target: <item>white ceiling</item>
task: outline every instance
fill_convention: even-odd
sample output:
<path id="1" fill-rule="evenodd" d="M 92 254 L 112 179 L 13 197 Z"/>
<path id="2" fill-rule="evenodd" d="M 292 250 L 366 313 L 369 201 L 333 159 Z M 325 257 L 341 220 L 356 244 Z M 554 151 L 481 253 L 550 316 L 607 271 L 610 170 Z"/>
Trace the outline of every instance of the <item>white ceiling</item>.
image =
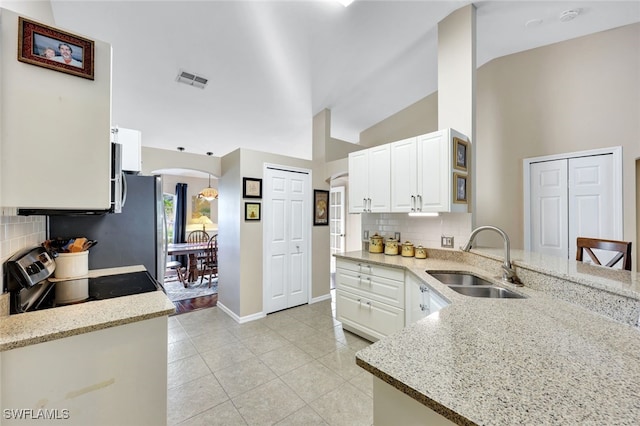
<path id="1" fill-rule="evenodd" d="M 142 131 L 144 146 L 174 150 L 178 146 L 184 146 L 187 152 L 222 156 L 240 147 L 311 159 L 312 117 L 325 108 L 332 110 L 332 137 L 357 143 L 360 132 L 437 90 L 437 23 L 453 11 L 469 3 L 465 1 L 389 1 L 357 0 L 347 8 L 329 0 L 251 1 L 73 1 L 51 0 L 56 26 L 113 44 L 113 124 Z M 477 66 L 500 56 L 640 21 L 640 1 L 477 1 Z M 180 70 L 197 73 L 211 79 L 204 90 L 175 82 Z M 580 9 L 580 15 L 571 22 L 560 23 L 559 15 L 567 9 Z M 526 28 L 525 23 L 533 19 L 541 19 L 542 23 Z"/>

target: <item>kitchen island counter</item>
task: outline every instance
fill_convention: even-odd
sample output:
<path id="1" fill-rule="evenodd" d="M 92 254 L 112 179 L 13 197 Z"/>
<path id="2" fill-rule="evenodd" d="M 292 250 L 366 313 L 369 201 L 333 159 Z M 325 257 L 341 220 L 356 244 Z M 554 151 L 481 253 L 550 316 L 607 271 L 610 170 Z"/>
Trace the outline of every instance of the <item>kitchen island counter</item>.
<path id="1" fill-rule="evenodd" d="M 0 317 L 0 351 L 4 351 L 53 340 L 144 320 L 163 316 L 167 316 L 175 311 L 175 307 L 163 291 L 155 291 L 133 295 L 64 306 L 48 309 Z M 144 271 L 144 266 L 122 267 L 89 271 L 89 277 Z"/>
<path id="2" fill-rule="evenodd" d="M 499 272 L 474 253 L 433 250 L 427 260 L 358 252 L 335 256 L 353 260 L 360 260 L 408 270 L 449 301 L 449 306 L 357 352 L 356 363 L 382 382 L 456 424 L 636 424 L 640 414 L 640 329 L 590 311 L 585 307 L 563 301 L 543 289 L 535 290 L 536 283 L 524 281 L 527 287 L 519 288 L 506 284 L 499 284 L 524 295 L 526 299 L 483 299 L 460 295 L 430 276 L 426 271 L 445 270 L 464 270 L 492 279 Z M 605 291 L 609 277 L 590 276 L 587 283 L 579 284 L 581 276 L 570 276 L 578 285 L 585 285 L 592 291 Z M 623 290 L 632 302 L 637 295 L 632 285 L 623 284 Z M 633 284 L 637 278 L 635 273 L 621 271 L 626 282 Z M 378 404 L 374 386 L 374 414 Z"/>

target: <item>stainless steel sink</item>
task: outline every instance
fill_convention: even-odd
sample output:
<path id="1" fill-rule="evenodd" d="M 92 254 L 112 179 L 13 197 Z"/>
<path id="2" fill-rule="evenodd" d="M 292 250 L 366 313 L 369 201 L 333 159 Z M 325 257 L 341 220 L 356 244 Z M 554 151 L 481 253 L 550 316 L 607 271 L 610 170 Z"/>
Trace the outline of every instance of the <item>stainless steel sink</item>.
<path id="1" fill-rule="evenodd" d="M 524 296 L 506 289 L 500 287 L 490 286 L 463 286 L 449 285 L 449 288 L 459 293 L 467 296 L 487 298 L 524 298 Z"/>
<path id="2" fill-rule="evenodd" d="M 525 296 L 504 288 L 495 286 L 490 282 L 482 278 L 472 274 L 463 272 L 445 272 L 425 271 L 444 284 L 448 285 L 451 289 L 461 294 L 472 297 L 491 298 L 525 298 Z"/>
<path id="3" fill-rule="evenodd" d="M 458 272 L 427 272 L 439 281 L 445 284 L 450 285 L 462 285 L 466 286 L 483 285 L 492 285 L 492 283 L 484 279 L 474 275 L 468 273 Z"/>

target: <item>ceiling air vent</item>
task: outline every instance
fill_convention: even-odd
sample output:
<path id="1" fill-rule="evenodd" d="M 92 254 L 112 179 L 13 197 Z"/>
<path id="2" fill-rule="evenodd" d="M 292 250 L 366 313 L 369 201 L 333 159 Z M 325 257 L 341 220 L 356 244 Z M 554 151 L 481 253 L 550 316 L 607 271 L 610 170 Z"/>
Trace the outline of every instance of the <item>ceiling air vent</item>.
<path id="1" fill-rule="evenodd" d="M 177 78 L 177 81 L 196 87 L 204 89 L 208 81 L 208 79 L 202 76 L 196 74 L 183 71 L 180 72 Z"/>

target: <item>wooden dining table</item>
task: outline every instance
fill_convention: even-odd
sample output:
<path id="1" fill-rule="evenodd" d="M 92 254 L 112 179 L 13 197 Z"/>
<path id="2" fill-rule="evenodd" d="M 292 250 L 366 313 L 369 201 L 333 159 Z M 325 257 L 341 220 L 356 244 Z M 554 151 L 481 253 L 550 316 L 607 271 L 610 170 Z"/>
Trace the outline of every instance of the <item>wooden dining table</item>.
<path id="1" fill-rule="evenodd" d="M 202 254 L 207 250 L 208 246 L 207 242 L 199 242 L 195 243 L 169 243 L 167 247 L 167 255 L 188 255 L 188 259 L 187 276 L 183 283 L 186 289 L 188 284 L 197 280 L 198 272 L 197 258 L 198 254 Z"/>

